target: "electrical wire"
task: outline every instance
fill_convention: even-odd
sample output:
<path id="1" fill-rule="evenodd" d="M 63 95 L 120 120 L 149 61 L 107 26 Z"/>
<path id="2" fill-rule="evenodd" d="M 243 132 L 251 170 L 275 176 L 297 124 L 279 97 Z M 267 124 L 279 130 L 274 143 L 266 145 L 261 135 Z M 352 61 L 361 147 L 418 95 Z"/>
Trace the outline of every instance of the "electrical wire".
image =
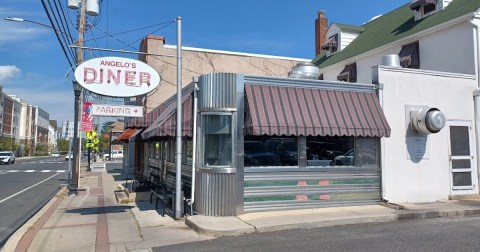
<path id="1" fill-rule="evenodd" d="M 49 0 L 48 3 L 48 4 L 50 8 L 50 15 L 53 16 L 53 21 L 54 19 L 55 23 L 52 22 L 52 19 L 50 19 L 51 23 L 53 28 L 60 31 L 64 31 L 59 27 L 61 26 L 60 23 L 62 21 L 59 21 L 60 17 L 59 18 L 59 13 L 55 13 L 55 11 L 52 6 Z M 64 46 L 69 48 L 69 51 L 70 54 L 72 58 L 75 58 L 75 54 L 76 55 L 73 49 L 74 48 L 70 48 L 67 46 L 69 45 L 68 40 L 65 35 L 66 34 L 65 32 L 61 32 L 60 35 L 62 39 L 62 44 L 63 42 Z"/>
<path id="2" fill-rule="evenodd" d="M 133 41 L 122 48 L 123 50 L 125 47 L 129 47 L 134 43 L 139 41 L 145 37 L 154 33 L 158 31 L 163 29 L 163 28 L 167 27 L 173 23 L 175 23 L 175 21 L 171 21 L 173 22 L 166 24 L 163 26 L 153 31 L 142 37 L 138 39 Z"/>
<path id="3" fill-rule="evenodd" d="M 60 45 L 65 56 L 71 68 L 74 68 L 74 64 L 75 65 L 69 57 L 67 51 L 65 47 L 62 43 L 57 30 L 53 29 L 54 32 Z M 53 23 L 53 22 L 47 8 L 44 0 L 41 0 L 42 6 L 44 7 L 45 13 L 46 13 L 49 20 L 52 25 Z"/>
<path id="4" fill-rule="evenodd" d="M 66 31 L 68 35 L 69 33 L 70 43 L 74 44 L 77 39 L 75 38 L 71 35 L 73 33 L 70 30 L 70 25 L 67 23 L 68 19 L 66 18 L 65 11 L 63 7 L 63 5 L 59 4 L 61 11 L 56 10 L 63 15 L 62 16 L 62 17 L 64 21 L 66 28 L 66 29 L 64 28 L 65 32 Z M 58 9 L 56 2 L 55 1 L 55 5 Z"/>
<path id="5" fill-rule="evenodd" d="M 62 31 L 66 31 L 65 30 L 64 23 L 66 23 L 66 20 L 62 20 L 62 19 L 55 1 L 54 2 L 56 9 L 54 10 L 50 2 L 52 1 L 48 1 L 48 5 L 50 6 L 50 10 L 53 16 L 56 23 L 57 28 Z M 61 35 L 65 44 L 65 46 L 69 47 L 68 46 L 70 43 L 71 38 L 67 37 L 65 32 L 62 32 Z M 73 49 L 74 48 L 69 48 L 71 53 L 72 57 L 75 57 L 75 53 Z M 59 28 L 62 27 L 62 29 Z"/>
<path id="6" fill-rule="evenodd" d="M 154 27 L 161 25 L 170 24 L 173 22 L 173 23 L 176 21 L 170 21 L 166 22 L 153 25 L 151 25 L 139 28 L 129 30 L 112 34 L 107 35 L 99 37 L 96 38 L 99 39 L 106 38 L 108 37 L 115 36 L 128 33 L 131 32 L 137 31 L 149 28 Z M 108 34 L 108 30 L 107 33 L 105 34 Z M 88 41 L 87 39 L 86 41 Z"/>

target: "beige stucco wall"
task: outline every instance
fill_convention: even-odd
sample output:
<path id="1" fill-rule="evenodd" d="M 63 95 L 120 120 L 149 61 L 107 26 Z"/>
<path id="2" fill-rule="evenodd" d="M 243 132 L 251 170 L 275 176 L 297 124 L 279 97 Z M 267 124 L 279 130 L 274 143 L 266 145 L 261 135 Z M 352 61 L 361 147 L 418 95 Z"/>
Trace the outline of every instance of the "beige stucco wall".
<path id="1" fill-rule="evenodd" d="M 193 77 L 197 77 L 203 74 L 218 72 L 240 73 L 244 74 L 265 76 L 286 77 L 291 68 L 300 62 L 310 62 L 310 59 L 289 58 L 284 57 L 232 52 L 196 48 L 182 47 L 182 86 L 185 86 L 192 82 Z M 142 56 L 141 59 L 157 70 L 161 77 L 161 81 L 159 86 L 155 91 L 148 93 L 145 102 L 145 112 L 148 113 L 167 99 L 176 93 L 177 60 L 176 57 L 159 56 Z M 164 37 L 153 36 L 149 36 L 142 41 L 140 50 L 157 55 L 159 54 L 176 56 L 176 46 L 164 45 Z"/>

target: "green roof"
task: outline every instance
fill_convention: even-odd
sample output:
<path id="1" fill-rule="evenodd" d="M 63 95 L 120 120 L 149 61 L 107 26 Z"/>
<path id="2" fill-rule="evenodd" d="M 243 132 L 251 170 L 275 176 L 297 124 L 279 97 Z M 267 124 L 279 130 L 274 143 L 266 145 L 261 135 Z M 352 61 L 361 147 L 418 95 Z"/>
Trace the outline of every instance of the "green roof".
<path id="1" fill-rule="evenodd" d="M 337 23 L 331 23 L 333 24 L 340 28 L 342 30 L 348 30 L 362 32 L 364 31 L 364 27 L 362 26 L 357 26 L 345 24 Z"/>
<path id="2" fill-rule="evenodd" d="M 480 0 L 453 0 L 444 10 L 422 19 L 415 22 L 414 16 L 414 12 L 409 8 L 409 4 L 404 5 L 363 25 L 364 31 L 345 48 L 341 51 L 328 57 L 323 52 L 311 61 L 320 68 L 328 66 L 351 58 L 358 55 L 417 33 L 469 13 L 473 13 L 480 9 Z"/>

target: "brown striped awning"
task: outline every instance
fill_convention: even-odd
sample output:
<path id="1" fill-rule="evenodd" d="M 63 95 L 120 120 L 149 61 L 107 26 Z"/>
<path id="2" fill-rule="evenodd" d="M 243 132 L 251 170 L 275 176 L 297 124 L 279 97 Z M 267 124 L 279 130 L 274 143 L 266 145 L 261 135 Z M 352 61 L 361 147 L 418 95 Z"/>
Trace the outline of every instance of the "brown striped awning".
<path id="1" fill-rule="evenodd" d="M 148 139 L 154 137 L 171 137 L 176 136 L 176 119 L 177 101 L 171 101 L 168 106 L 164 107 L 161 112 L 155 120 L 142 134 L 142 139 Z M 189 92 L 184 94 L 182 98 L 182 136 L 192 136 L 193 128 L 193 92 Z"/>
<path id="2" fill-rule="evenodd" d="M 436 4 L 437 2 L 437 0 L 412 0 L 409 5 L 410 9 L 418 11 L 419 10 L 421 6 L 431 4 Z"/>
<path id="3" fill-rule="evenodd" d="M 245 134 L 250 135 L 292 135 L 297 136 L 301 135 L 308 136 L 354 136 L 377 137 L 389 137 L 391 131 L 375 92 L 362 92 L 330 90 L 307 88 L 245 84 L 246 103 Z"/>
<path id="4" fill-rule="evenodd" d="M 337 48 L 338 44 L 338 34 L 336 34 L 332 36 L 322 45 L 321 49 L 325 50 L 329 50 L 331 48 Z"/>
<path id="5" fill-rule="evenodd" d="M 345 66 L 345 67 L 340 73 L 337 77 L 337 80 L 341 81 L 350 82 L 356 82 L 357 78 L 356 64 L 355 62 L 353 63 Z"/>
<path id="6" fill-rule="evenodd" d="M 405 68 L 414 68 L 419 69 L 420 67 L 419 46 L 419 42 L 417 41 L 406 45 L 403 45 L 399 53 L 400 65 Z"/>

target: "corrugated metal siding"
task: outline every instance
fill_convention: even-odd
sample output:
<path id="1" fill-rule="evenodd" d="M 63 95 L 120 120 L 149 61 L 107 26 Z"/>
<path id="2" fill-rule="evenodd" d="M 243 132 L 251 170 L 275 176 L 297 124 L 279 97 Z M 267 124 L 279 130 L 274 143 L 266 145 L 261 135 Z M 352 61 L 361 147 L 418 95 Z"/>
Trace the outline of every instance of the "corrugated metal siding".
<path id="1" fill-rule="evenodd" d="M 298 209 L 352 205 L 358 205 L 377 204 L 380 200 L 380 169 L 350 168 L 333 168 L 311 171 L 287 172 L 251 172 L 245 171 L 244 204 L 244 212 L 252 212 L 291 209 Z"/>
<path id="2" fill-rule="evenodd" d="M 235 186 L 235 173 L 212 173 L 198 172 L 196 192 L 195 208 L 198 213 L 209 216 L 230 216 L 235 215 Z"/>
<path id="3" fill-rule="evenodd" d="M 198 107 L 199 110 L 206 109 L 213 109 L 236 108 L 236 98 L 235 94 L 236 88 L 236 82 L 237 74 L 229 73 L 214 73 L 201 76 L 199 79 Z"/>

